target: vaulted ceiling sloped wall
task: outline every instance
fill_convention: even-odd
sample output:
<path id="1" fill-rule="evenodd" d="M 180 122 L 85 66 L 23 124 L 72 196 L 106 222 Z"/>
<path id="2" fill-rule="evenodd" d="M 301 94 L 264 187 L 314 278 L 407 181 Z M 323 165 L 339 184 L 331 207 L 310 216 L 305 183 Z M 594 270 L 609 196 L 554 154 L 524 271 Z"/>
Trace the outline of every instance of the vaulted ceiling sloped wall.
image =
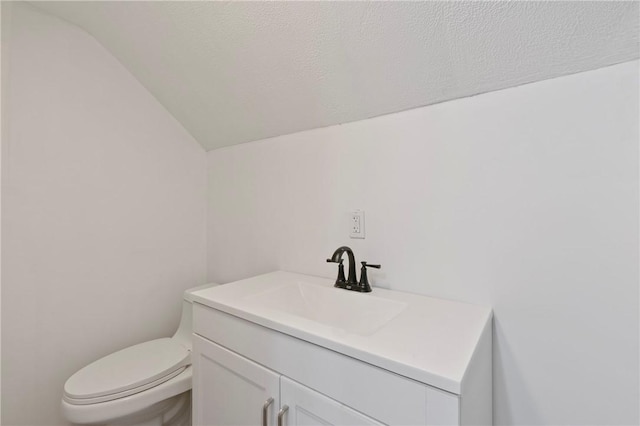
<path id="1" fill-rule="evenodd" d="M 638 58 L 639 2 L 187 2 L 86 2 L 31 2 L 38 7 L 71 22 L 86 30 L 110 50 L 207 150 L 313 128 L 349 122 L 627 61 Z"/>

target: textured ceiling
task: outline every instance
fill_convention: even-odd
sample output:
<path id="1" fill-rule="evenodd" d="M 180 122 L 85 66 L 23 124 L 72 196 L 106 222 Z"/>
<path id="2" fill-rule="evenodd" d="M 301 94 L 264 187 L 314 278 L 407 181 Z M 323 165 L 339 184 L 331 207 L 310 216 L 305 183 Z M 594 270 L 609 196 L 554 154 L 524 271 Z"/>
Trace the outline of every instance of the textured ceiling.
<path id="1" fill-rule="evenodd" d="M 91 2 L 31 2 L 36 6 L 80 26 L 95 37 L 132 72 L 207 150 L 307 129 L 358 120 L 626 61 L 638 58 L 639 2 L 182 2 Z"/>

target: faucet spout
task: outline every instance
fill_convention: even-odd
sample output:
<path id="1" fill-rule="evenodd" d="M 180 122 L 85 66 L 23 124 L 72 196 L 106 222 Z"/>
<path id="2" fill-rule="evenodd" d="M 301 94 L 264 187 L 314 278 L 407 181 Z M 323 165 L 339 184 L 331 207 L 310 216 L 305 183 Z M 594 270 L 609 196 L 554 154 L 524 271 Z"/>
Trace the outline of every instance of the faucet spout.
<path id="1" fill-rule="evenodd" d="M 336 287 L 346 288 L 350 289 L 351 287 L 359 285 L 356 278 L 355 259 L 352 249 L 346 246 L 342 246 L 335 251 L 330 259 L 327 259 L 328 262 L 332 262 L 342 264 L 342 257 L 345 252 L 348 256 L 349 264 L 349 269 L 348 276 L 346 282 L 344 282 L 344 277 L 342 282 L 336 281 Z"/>

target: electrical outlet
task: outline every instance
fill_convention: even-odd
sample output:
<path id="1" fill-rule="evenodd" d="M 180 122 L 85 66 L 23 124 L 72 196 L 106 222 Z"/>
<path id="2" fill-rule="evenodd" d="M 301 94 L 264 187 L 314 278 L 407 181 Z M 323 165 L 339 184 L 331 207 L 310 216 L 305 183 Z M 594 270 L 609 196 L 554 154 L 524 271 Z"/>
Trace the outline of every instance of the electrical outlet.
<path id="1" fill-rule="evenodd" d="M 350 237 L 355 238 L 364 239 L 365 237 L 364 211 L 360 210 L 356 210 L 351 212 L 350 217 Z"/>

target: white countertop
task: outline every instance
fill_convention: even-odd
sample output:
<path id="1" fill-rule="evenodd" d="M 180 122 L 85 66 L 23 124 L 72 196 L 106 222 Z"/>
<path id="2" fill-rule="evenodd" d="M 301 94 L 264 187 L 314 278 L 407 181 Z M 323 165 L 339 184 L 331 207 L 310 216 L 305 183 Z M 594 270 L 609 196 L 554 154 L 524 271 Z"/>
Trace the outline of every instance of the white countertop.
<path id="1" fill-rule="evenodd" d="M 491 327 L 492 310 L 486 307 L 377 288 L 371 293 L 360 293 L 339 289 L 333 289 L 333 280 L 293 273 L 278 271 L 223 285 L 193 292 L 194 301 L 263 326 L 330 349 L 404 376 L 456 394 L 460 394 L 464 376 L 485 327 Z M 350 298 L 380 298 L 407 304 L 405 308 L 385 325 L 367 333 L 350 332 L 254 302 L 252 296 L 277 289 L 289 283 L 305 283 L 322 286 L 340 292 L 348 293 Z"/>

